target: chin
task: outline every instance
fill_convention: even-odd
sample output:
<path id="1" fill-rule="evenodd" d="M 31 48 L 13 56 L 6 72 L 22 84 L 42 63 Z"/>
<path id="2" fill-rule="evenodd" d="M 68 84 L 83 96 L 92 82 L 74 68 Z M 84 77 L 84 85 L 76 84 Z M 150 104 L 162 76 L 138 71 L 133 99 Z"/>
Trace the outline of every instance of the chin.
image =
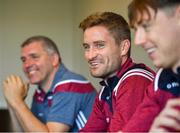
<path id="1" fill-rule="evenodd" d="M 91 71 L 91 75 L 96 78 L 102 78 L 102 75 L 96 73 L 92 73 Z"/>
<path id="2" fill-rule="evenodd" d="M 153 63 L 156 68 L 165 68 L 162 64 L 158 63 Z"/>
<path id="3" fill-rule="evenodd" d="M 92 76 L 96 78 L 100 78 L 100 76 L 95 74 L 91 74 Z"/>
<path id="4" fill-rule="evenodd" d="M 30 83 L 33 84 L 39 84 L 39 81 L 35 80 L 30 80 Z"/>

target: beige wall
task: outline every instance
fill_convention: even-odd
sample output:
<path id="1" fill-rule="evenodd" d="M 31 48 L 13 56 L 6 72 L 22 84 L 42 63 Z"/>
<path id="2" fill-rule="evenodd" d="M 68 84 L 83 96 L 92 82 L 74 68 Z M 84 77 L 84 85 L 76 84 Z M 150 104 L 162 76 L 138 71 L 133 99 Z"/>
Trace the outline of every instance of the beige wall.
<path id="1" fill-rule="evenodd" d="M 24 77 L 22 70 L 21 72 L 20 49 L 20 44 L 27 38 L 34 35 L 45 35 L 51 38 L 57 43 L 64 62 L 70 67 L 73 68 L 73 51 L 72 53 L 73 47 L 72 48 L 73 40 L 73 31 L 72 33 L 73 22 L 72 15 L 73 17 L 72 4 L 72 0 L 0 0 L 0 4 L 3 8 L 1 13 L 1 17 L 4 23 L 1 28 L 0 33 L 3 37 L 0 44 L 1 53 L 0 62 L 1 60 L 0 72 L 1 82 L 7 75 L 12 74 L 19 74 Z M 5 106 L 4 102 L 0 96 L 0 106 Z M 31 94 L 33 91 L 31 88 Z"/>
<path id="2" fill-rule="evenodd" d="M 58 45 L 64 63 L 71 69 L 86 76 L 98 89 L 99 87 L 98 82 L 100 81 L 90 76 L 86 61 L 83 56 L 82 41 L 82 31 L 78 28 L 79 22 L 91 13 L 98 11 L 111 11 L 122 14 L 127 20 L 127 5 L 132 0 L 0 0 L 0 83 L 7 75 L 12 74 L 18 74 L 25 78 L 21 70 L 20 51 L 20 44 L 27 38 L 33 35 L 45 35 L 53 39 Z M 132 55 L 137 62 L 142 61 L 152 66 L 144 51 L 139 48 L 133 46 L 133 50 Z M 2 94 L 0 89 L 0 107 L 6 107 Z M 31 98 L 30 95 L 27 100 L 30 104 Z M 31 95 L 34 90 L 32 86 L 30 92 Z M 2 88 L 2 84 L 0 87 Z"/>
<path id="3" fill-rule="evenodd" d="M 3 30 L 2 26 L 3 28 L 3 0 L 0 4 L 0 30 L 1 28 L 0 33 L 0 81 L 2 81 L 2 75 L 1 77 L 2 73 L 2 49 L 3 37 L 3 33 L 2 35 L 3 31 L 2 28 Z M 1 90 L 0 92 L 0 96 L 1 98 Z M 0 98 L 0 103 L 1 103 L 1 99 Z M 1 84 L 1 83 L 0 82 L 0 84 Z"/>

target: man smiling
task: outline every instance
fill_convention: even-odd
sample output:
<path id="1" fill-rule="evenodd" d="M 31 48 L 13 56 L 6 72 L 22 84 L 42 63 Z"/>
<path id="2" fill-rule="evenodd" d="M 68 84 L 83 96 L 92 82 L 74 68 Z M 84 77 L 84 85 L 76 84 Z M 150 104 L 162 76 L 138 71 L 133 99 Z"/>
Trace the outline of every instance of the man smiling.
<path id="1" fill-rule="evenodd" d="M 130 57 L 130 51 L 131 43 L 130 30 L 128 24 L 122 16 L 115 13 L 109 12 L 104 12 L 100 13 L 96 13 L 89 16 L 80 23 L 80 28 L 83 28 L 84 37 L 83 41 L 84 53 L 86 59 L 89 65 L 90 72 L 93 77 L 100 78 L 104 79 L 99 83 L 102 85 L 102 89 L 96 99 L 93 109 L 93 111 L 86 125 L 81 131 L 96 132 L 114 132 L 118 131 L 124 127 L 135 111 L 138 104 L 140 104 L 144 96 L 144 92 L 153 79 L 153 72 L 147 67 L 143 64 L 138 64 L 134 63 Z"/>
<path id="2" fill-rule="evenodd" d="M 96 95 L 96 92 L 91 84 L 82 76 L 78 74 L 72 72 L 68 70 L 62 62 L 58 49 L 56 45 L 52 40 L 47 37 L 43 36 L 34 36 L 27 39 L 21 46 L 21 57 L 23 69 L 25 73 L 29 80 L 30 84 L 34 84 L 38 86 L 38 88 L 34 94 L 31 110 L 28 107 L 24 100 L 27 94 L 28 86 L 24 82 L 19 76 L 12 75 L 8 77 L 3 83 L 4 87 L 3 91 L 6 99 L 8 103 L 12 109 L 15 113 L 21 125 L 26 132 L 76 132 L 82 128 L 85 124 L 91 112 L 93 102 Z"/>
<path id="3" fill-rule="evenodd" d="M 129 18 L 131 26 L 135 29 L 135 44 L 142 46 L 152 60 L 153 64 L 159 69 L 152 85 L 148 88 L 144 99 L 142 104 L 137 108 L 137 110 L 132 118 L 123 130 L 124 131 L 128 131 L 145 132 L 149 131 L 151 126 L 154 121 L 151 131 L 159 132 L 161 131 L 168 132 L 172 131 L 175 132 L 180 131 L 180 110 L 177 108 L 180 108 L 180 101 L 178 102 L 180 95 L 180 36 L 180 0 L 133 0 L 129 6 Z M 159 112 L 160 116 L 155 119 Z M 166 108 L 160 113 L 165 106 L 166 104 Z"/>

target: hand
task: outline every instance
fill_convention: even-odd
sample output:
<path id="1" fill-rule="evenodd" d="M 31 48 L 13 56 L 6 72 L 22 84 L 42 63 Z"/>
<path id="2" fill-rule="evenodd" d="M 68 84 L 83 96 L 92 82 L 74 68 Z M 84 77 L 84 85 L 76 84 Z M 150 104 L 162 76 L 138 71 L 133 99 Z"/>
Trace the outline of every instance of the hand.
<path id="1" fill-rule="evenodd" d="M 168 132 L 169 130 L 176 131 L 180 131 L 180 98 L 175 98 L 177 99 L 172 99 L 168 101 L 165 107 L 159 115 L 159 116 L 156 117 L 150 130 L 150 132 Z"/>
<path id="2" fill-rule="evenodd" d="M 11 76 L 7 77 L 7 79 L 3 81 L 3 89 L 4 95 L 8 103 L 12 106 L 16 105 L 14 104 L 18 105 L 18 101 L 19 102 L 25 101 L 24 100 L 27 95 L 28 90 L 29 86 L 28 88 L 28 83 L 24 83 L 22 79 L 21 78 L 21 77 L 13 75 L 9 75 Z"/>

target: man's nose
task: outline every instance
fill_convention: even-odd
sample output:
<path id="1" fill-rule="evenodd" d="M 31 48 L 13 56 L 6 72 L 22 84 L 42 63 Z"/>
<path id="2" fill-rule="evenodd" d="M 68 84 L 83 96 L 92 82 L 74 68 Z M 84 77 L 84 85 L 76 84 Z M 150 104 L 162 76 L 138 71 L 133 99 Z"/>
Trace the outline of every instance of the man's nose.
<path id="1" fill-rule="evenodd" d="M 27 60 L 23 62 L 23 66 L 26 68 L 27 68 L 33 65 L 34 61 L 31 59 L 25 59 Z"/>
<path id="2" fill-rule="evenodd" d="M 91 60 L 97 56 L 97 50 L 95 48 L 91 47 L 86 53 L 86 58 L 89 60 Z"/>
<path id="3" fill-rule="evenodd" d="M 147 41 L 147 35 L 145 31 L 141 29 L 139 29 L 135 31 L 134 44 L 137 45 L 142 45 L 146 43 Z"/>

